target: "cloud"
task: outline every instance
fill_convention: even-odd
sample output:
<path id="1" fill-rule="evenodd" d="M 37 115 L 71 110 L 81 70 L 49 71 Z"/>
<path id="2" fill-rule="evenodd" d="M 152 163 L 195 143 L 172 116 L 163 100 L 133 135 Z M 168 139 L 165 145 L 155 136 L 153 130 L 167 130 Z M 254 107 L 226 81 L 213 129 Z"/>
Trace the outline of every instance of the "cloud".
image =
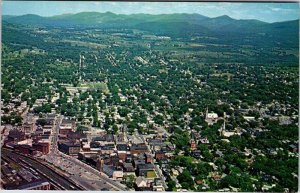
<path id="1" fill-rule="evenodd" d="M 284 9 L 280 8 L 271 8 L 272 11 L 282 11 Z"/>

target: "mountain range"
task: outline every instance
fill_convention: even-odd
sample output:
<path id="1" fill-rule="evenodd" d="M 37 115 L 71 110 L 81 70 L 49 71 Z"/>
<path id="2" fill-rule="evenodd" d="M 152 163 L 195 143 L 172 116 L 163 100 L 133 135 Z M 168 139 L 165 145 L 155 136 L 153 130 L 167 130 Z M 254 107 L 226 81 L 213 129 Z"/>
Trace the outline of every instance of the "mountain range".
<path id="1" fill-rule="evenodd" d="M 5 22 L 16 24 L 40 26 L 51 27 L 51 26 L 60 27 L 85 27 L 108 28 L 129 28 L 150 31 L 159 34 L 179 35 L 186 34 L 196 34 L 200 35 L 215 34 L 252 34 L 263 33 L 286 36 L 294 36 L 298 37 L 299 29 L 299 20 L 272 23 L 268 23 L 257 20 L 249 19 L 237 20 L 225 15 L 213 18 L 211 18 L 198 14 L 189 14 L 183 13 L 154 15 L 148 14 L 130 14 L 132 15 L 117 14 L 110 12 L 101 13 L 97 12 L 80 12 L 82 13 L 70 14 L 66 14 L 48 17 L 43 17 L 38 15 L 30 14 L 19 16 L 4 15 L 2 18 Z"/>

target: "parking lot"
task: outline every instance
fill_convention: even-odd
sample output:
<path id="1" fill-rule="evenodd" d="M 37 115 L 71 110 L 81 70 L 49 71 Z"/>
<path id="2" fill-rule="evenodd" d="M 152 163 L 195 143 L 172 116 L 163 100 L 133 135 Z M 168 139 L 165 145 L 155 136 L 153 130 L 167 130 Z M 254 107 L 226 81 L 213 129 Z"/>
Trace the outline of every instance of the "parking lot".
<path id="1" fill-rule="evenodd" d="M 62 155 L 52 154 L 47 154 L 49 155 L 44 155 L 43 158 L 48 162 L 52 164 L 68 174 L 70 178 L 88 190 L 97 190 L 106 189 L 111 191 L 115 191 L 119 189 L 117 189 L 113 187 L 104 180 L 100 178 L 100 177 L 89 171 L 88 171 L 78 164 L 71 161 L 66 158 Z"/>

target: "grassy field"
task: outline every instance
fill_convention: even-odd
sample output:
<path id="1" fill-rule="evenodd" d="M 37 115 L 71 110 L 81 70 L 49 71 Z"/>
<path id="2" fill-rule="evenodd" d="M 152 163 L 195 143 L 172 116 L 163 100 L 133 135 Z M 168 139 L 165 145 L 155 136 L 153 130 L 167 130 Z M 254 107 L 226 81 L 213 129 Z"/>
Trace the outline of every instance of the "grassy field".
<path id="1" fill-rule="evenodd" d="M 103 82 L 85 82 L 87 83 L 82 83 L 81 82 L 80 87 L 88 87 L 89 89 L 100 90 L 104 93 L 108 93 L 109 91 L 107 84 Z"/>

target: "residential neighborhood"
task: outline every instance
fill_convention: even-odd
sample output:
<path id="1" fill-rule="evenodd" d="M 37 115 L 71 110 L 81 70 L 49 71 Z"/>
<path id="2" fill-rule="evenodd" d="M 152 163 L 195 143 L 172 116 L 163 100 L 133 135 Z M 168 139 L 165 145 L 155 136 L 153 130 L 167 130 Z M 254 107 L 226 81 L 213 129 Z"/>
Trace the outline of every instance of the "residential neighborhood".
<path id="1" fill-rule="evenodd" d="M 246 18 L 238 19 L 230 15 L 208 16 L 190 11 L 158 14 L 139 13 L 121 14 L 113 12 L 92 12 L 79 6 L 82 12 L 47 16 L 32 13 L 23 15 L 3 15 L 1 81 L 1 189 L 10 190 L 85 190 L 108 191 L 237 192 L 298 192 L 299 126 L 299 20 L 293 20 L 284 17 L 275 22 Z M 299 4 L 288 3 L 292 8 Z M 97 2 L 79 2 L 88 4 Z M 121 2 L 109 6 L 116 6 Z"/>

